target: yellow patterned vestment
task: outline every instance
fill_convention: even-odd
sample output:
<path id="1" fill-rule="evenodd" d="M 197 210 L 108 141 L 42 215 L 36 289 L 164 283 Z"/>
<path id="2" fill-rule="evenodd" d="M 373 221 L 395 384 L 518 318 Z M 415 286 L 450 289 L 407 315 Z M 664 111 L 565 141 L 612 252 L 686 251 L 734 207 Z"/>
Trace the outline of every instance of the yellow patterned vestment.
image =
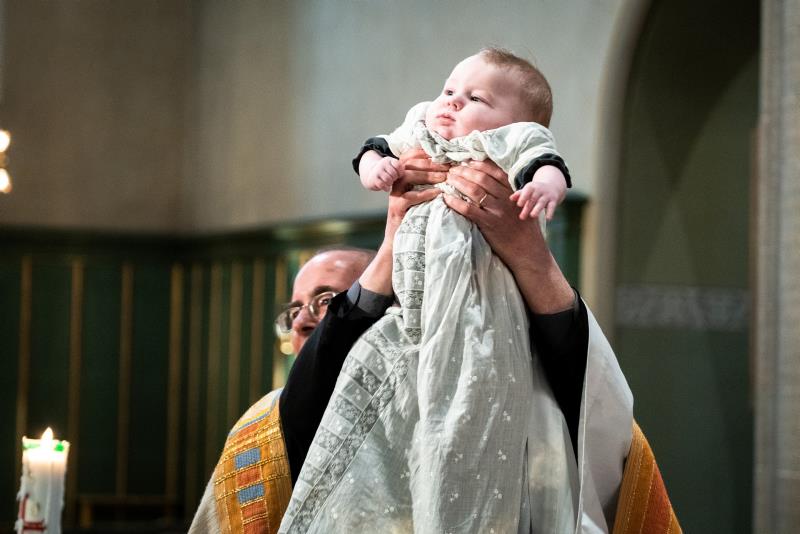
<path id="1" fill-rule="evenodd" d="M 291 475 L 280 420 L 279 405 L 280 389 L 268 394 L 252 407 L 237 423 L 229 434 L 219 461 L 212 477 L 213 492 L 219 531 L 224 533 L 271 534 L 277 531 L 291 495 Z"/>
<path id="2" fill-rule="evenodd" d="M 613 534 L 681 534 L 682 531 L 670 502 L 659 470 L 650 446 L 638 425 L 634 421 L 633 428 L 633 437 L 624 470 L 614 525 Z"/>

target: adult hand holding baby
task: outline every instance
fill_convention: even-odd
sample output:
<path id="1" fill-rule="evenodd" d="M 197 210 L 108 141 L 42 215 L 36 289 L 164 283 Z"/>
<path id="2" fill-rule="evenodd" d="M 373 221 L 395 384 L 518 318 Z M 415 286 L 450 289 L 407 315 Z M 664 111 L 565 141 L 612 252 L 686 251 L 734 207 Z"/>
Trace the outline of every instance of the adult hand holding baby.
<path id="1" fill-rule="evenodd" d="M 529 254 L 531 234 L 537 226 L 536 222 L 528 219 L 521 220 L 517 217 L 518 209 L 509 198 L 513 191 L 508 183 L 507 174 L 489 159 L 482 161 L 471 161 L 464 165 L 453 166 L 449 172 L 447 181 L 471 201 L 467 201 L 451 196 L 444 196 L 445 203 L 451 208 L 476 224 L 495 253 L 511 268 L 514 263 Z"/>
<path id="2" fill-rule="evenodd" d="M 432 163 L 429 155 L 421 148 L 416 148 L 405 152 L 401 155 L 399 160 L 402 170 L 403 182 L 409 189 L 416 185 L 434 184 L 444 182 L 447 178 L 450 165 Z"/>
<path id="3" fill-rule="evenodd" d="M 554 313 L 571 308 L 574 294 L 555 261 L 542 235 L 538 222 L 532 218 L 520 219 L 518 215 L 519 208 L 510 198 L 512 191 L 505 172 L 489 159 L 451 167 L 446 180 L 473 201 L 468 202 L 449 195 L 443 196 L 445 204 L 476 224 L 493 251 L 506 265 L 512 273 L 530 310 L 538 314 Z"/>
<path id="4" fill-rule="evenodd" d="M 385 244 L 390 246 L 396 230 L 408 209 L 415 205 L 431 200 L 441 193 L 440 189 L 433 188 L 417 190 L 413 188 L 418 185 L 432 185 L 445 181 L 447 175 L 448 165 L 434 164 L 422 149 L 416 149 L 404 153 L 398 161 L 401 170 L 400 177 L 392 184 L 387 215 L 387 223 L 385 235 Z"/>

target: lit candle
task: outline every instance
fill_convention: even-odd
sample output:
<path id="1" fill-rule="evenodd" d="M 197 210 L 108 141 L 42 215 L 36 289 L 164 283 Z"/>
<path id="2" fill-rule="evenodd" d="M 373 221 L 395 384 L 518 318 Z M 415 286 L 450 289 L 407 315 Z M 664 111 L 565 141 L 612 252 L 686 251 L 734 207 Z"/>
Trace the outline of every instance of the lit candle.
<path id="1" fill-rule="evenodd" d="M 16 529 L 18 534 L 37 532 L 52 534 L 61 533 L 61 514 L 63 506 L 64 486 L 69 442 L 54 440 L 52 431 L 49 427 L 43 434 L 41 439 L 22 438 L 23 449 L 21 486 L 18 498 L 20 503 Z"/>

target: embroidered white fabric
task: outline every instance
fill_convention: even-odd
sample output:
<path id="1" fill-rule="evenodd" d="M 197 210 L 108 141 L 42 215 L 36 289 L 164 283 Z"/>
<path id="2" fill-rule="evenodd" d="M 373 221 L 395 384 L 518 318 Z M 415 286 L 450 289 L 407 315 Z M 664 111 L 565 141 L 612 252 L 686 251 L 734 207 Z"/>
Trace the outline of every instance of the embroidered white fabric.
<path id="1" fill-rule="evenodd" d="M 402 307 L 392 309 L 360 338 L 347 358 L 296 485 L 280 532 L 417 532 L 421 533 L 490 532 L 607 532 L 621 476 L 623 459 L 629 448 L 633 401 L 613 355 L 590 313 L 590 340 L 579 437 L 578 466 L 575 461 L 565 423 L 530 346 L 525 308 L 512 275 L 492 251 L 475 226 L 437 200 L 411 208 L 395 238 L 393 284 Z"/>

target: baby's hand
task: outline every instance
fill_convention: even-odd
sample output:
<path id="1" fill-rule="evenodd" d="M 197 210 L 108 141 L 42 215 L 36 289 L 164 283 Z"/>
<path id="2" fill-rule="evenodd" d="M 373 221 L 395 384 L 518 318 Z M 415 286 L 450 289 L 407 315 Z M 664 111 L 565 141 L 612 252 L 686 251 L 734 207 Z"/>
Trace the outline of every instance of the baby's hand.
<path id="1" fill-rule="evenodd" d="M 510 196 L 510 200 L 522 208 L 518 218 L 523 220 L 529 217 L 535 220 L 544 209 L 547 220 L 552 220 L 556 207 L 564 199 L 566 192 L 566 180 L 562 172 L 556 166 L 546 165 L 539 168 L 535 173 L 531 181 Z"/>
<path id="2" fill-rule="evenodd" d="M 362 184 L 368 189 L 375 191 L 383 190 L 387 192 L 391 191 L 393 183 L 403 175 L 403 167 L 399 160 L 388 156 L 380 159 L 371 167 L 362 179 Z"/>

